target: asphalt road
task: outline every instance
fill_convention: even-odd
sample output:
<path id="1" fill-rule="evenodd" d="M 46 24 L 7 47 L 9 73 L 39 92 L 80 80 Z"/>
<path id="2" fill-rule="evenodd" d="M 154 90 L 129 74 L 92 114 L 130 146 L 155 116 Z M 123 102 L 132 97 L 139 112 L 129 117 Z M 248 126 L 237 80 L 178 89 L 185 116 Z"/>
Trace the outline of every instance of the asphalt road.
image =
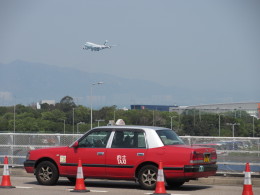
<path id="1" fill-rule="evenodd" d="M 60 194 L 65 195 L 69 194 L 71 195 L 76 193 L 74 192 L 69 192 L 76 187 L 65 179 L 60 179 L 56 186 L 43 186 L 38 184 L 34 176 L 26 177 L 19 177 L 15 176 L 11 178 L 11 184 L 17 188 L 7 189 L 0 188 L 0 194 L 3 195 L 47 195 L 55 195 Z M 98 180 L 86 180 L 85 183 L 87 189 L 91 191 L 86 194 L 101 195 L 140 195 L 151 194 L 155 191 L 148 191 L 140 189 L 139 185 L 133 182 L 124 181 Z M 166 188 L 167 193 L 175 195 L 235 195 L 242 194 L 243 189 L 243 185 L 210 185 L 202 184 L 199 182 L 193 181 L 195 182 L 188 183 L 184 185 L 178 189 L 171 189 L 167 187 Z M 260 187 L 253 187 L 254 194 L 260 194 Z"/>

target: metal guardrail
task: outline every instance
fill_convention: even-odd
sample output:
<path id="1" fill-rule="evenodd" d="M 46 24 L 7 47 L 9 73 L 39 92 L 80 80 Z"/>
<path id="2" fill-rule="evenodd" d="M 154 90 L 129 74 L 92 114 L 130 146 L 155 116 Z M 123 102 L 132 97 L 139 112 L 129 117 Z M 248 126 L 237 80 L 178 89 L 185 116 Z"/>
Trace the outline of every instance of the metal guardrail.
<path id="1" fill-rule="evenodd" d="M 212 137 L 190 136 L 180 136 L 187 145 L 193 145 L 201 147 L 213 147 L 217 149 L 218 159 L 218 172 L 225 173 L 240 173 L 244 171 L 245 163 L 250 162 L 252 174 L 260 175 L 260 138 L 244 137 Z M 16 167 L 17 166 L 23 166 L 23 162 L 25 161 L 26 155 L 29 150 L 48 147 L 57 146 L 65 146 L 69 145 L 82 135 L 80 134 L 41 134 L 13 133 L 0 133 L 0 164 L 2 164 L 5 156 L 8 156 L 10 166 Z"/>

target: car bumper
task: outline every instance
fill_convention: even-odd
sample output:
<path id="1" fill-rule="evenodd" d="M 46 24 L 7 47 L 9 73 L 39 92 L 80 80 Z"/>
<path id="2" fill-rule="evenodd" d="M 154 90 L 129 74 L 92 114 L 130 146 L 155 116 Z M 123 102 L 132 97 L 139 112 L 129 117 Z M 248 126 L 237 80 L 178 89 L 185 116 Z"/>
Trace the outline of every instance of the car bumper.
<path id="1" fill-rule="evenodd" d="M 164 167 L 163 169 L 166 171 L 175 171 L 187 173 L 190 172 L 208 172 L 217 171 L 218 166 L 215 164 L 210 164 L 208 165 L 186 165 L 183 167 Z"/>
<path id="2" fill-rule="evenodd" d="M 164 170 L 166 178 L 171 179 L 180 179 L 187 180 L 194 179 L 202 177 L 207 177 L 215 175 L 218 167 L 216 164 L 210 164 L 208 165 L 186 165 L 183 167 L 164 167 Z"/>
<path id="3" fill-rule="evenodd" d="M 34 169 L 35 163 L 37 161 L 33 160 L 26 160 L 24 163 L 24 167 L 27 173 L 34 173 Z"/>
<path id="4" fill-rule="evenodd" d="M 208 165 L 185 165 L 184 167 L 184 171 L 185 173 L 194 172 L 216 172 L 218 168 L 219 167 L 215 164 L 212 164 Z"/>

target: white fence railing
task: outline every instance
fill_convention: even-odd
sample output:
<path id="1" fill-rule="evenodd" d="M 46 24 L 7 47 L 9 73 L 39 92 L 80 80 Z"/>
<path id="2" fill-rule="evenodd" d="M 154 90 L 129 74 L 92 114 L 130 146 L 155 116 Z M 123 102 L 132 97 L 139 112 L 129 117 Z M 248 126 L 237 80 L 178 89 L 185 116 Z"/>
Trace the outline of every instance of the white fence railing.
<path id="1" fill-rule="evenodd" d="M 180 136 L 187 145 L 193 145 L 203 147 L 213 147 L 217 149 L 218 159 L 218 173 L 240 173 L 244 171 L 245 163 L 249 161 L 253 174 L 260 175 L 260 138 L 232 137 L 210 137 L 188 136 Z M 55 146 L 64 146 L 69 145 L 82 135 L 78 134 L 41 134 L 11 133 L 0 133 L 0 164 L 2 164 L 5 156 L 8 156 L 9 160 L 9 164 L 12 166 L 23 166 L 23 162 L 25 161 L 26 155 L 29 150 L 34 149 Z"/>

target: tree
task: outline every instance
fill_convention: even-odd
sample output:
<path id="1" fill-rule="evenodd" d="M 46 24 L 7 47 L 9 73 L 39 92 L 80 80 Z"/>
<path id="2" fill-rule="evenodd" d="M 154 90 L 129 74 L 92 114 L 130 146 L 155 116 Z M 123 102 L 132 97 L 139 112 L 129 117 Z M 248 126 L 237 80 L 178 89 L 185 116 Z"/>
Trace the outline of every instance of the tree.
<path id="1" fill-rule="evenodd" d="M 65 114 L 65 113 L 57 109 L 56 109 L 52 111 L 44 112 L 42 114 L 42 119 L 45 120 L 49 120 L 54 122 L 58 122 L 59 121 L 64 120 L 66 119 Z"/>
<path id="2" fill-rule="evenodd" d="M 90 123 L 90 109 L 87 108 L 83 106 L 78 106 L 75 110 L 75 122 L 74 120 L 75 124 L 76 124 L 80 122 Z"/>
<path id="3" fill-rule="evenodd" d="M 58 105 L 59 109 L 63 111 L 64 112 L 68 112 L 72 110 L 72 109 L 76 107 L 76 105 L 72 97 L 68 96 L 66 96 L 61 99 L 59 104 Z"/>

